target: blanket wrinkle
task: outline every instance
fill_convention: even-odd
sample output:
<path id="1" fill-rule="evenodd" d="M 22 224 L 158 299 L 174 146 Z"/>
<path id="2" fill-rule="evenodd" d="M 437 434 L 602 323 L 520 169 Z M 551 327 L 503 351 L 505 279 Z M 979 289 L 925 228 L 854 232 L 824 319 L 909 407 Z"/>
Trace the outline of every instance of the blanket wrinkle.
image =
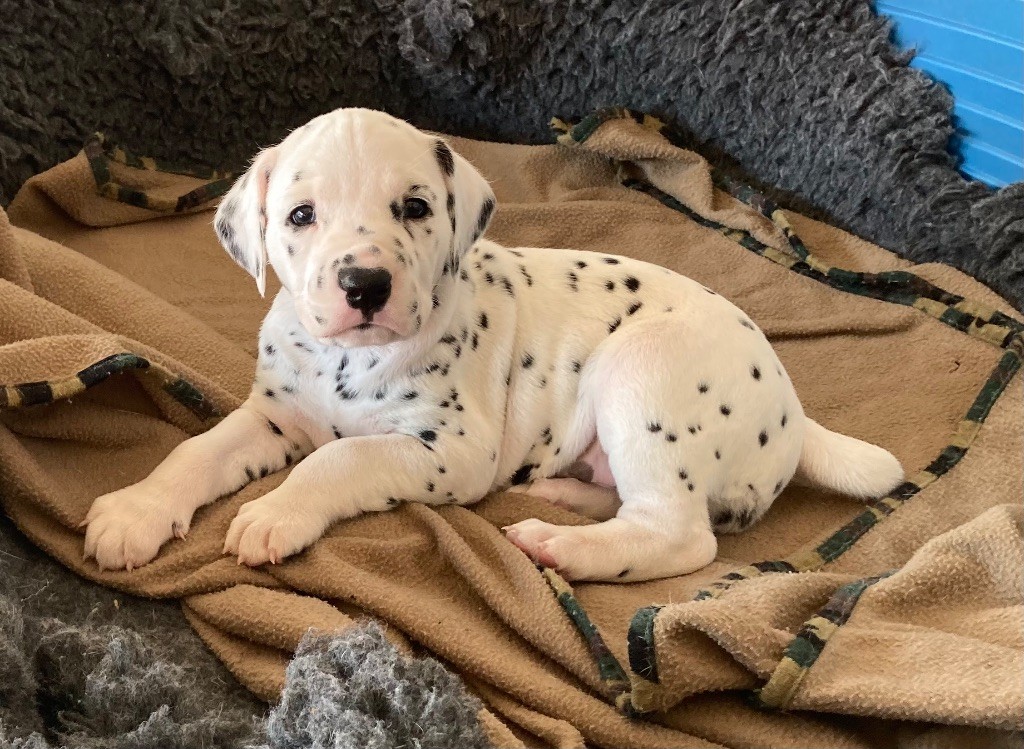
<path id="1" fill-rule="evenodd" d="M 0 496 L 5 511 L 31 540 L 79 575 L 135 594 L 179 599 L 188 621 L 242 683 L 270 702 L 282 692 L 289 659 L 310 629 L 345 634 L 370 614 L 400 647 L 425 650 L 460 675 L 482 702 L 479 722 L 492 745 L 611 746 L 888 746 L 891 726 L 904 725 L 908 743 L 943 724 L 1002 738 L 1024 727 L 1019 675 L 1023 645 L 1011 629 L 1022 615 L 1020 485 L 1024 452 L 1021 324 L 1006 301 L 957 271 L 941 266 L 918 267 L 853 236 L 776 206 L 740 185 L 721 180 L 657 119 L 615 108 L 561 128 L 560 145 L 525 147 L 452 138 L 452 144 L 491 180 L 499 200 L 490 238 L 512 246 L 571 247 L 638 257 L 690 276 L 745 308 L 773 341 L 809 414 L 829 427 L 882 445 L 902 459 L 909 479 L 889 497 L 867 504 L 792 485 L 751 531 L 721 538 L 716 562 L 690 576 L 631 585 L 567 584 L 551 571 L 541 572 L 501 536 L 500 527 L 530 516 L 553 522 L 583 522 L 566 511 L 512 491 L 495 493 L 471 508 L 410 506 L 337 524 L 312 548 L 281 565 L 250 570 L 219 554 L 224 534 L 239 505 L 279 485 L 287 473 L 268 476 L 198 512 L 187 540 L 169 542 L 154 563 L 133 572 L 101 572 L 81 558 L 80 522 L 94 497 L 142 478 L 177 444 L 237 406 L 250 385 L 257 329 L 268 307 L 217 244 L 209 222 L 221 173 L 180 174 L 106 143 L 28 181 L 0 222 Z M 303 649 L 316 678 L 330 679 L 332 655 Z"/>

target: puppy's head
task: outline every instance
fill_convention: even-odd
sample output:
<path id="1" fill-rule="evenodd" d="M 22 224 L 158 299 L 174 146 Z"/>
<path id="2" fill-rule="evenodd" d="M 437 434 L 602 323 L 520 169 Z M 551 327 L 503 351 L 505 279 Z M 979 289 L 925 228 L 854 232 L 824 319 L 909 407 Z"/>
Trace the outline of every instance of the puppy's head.
<path id="1" fill-rule="evenodd" d="M 254 276 L 263 295 L 268 262 L 294 299 L 301 323 L 320 342 L 350 347 L 385 344 L 417 335 L 437 305 L 436 288 L 457 275 L 460 259 L 485 230 L 494 206 L 494 193 L 481 175 L 446 143 L 384 113 L 361 109 L 340 109 L 317 118 L 290 134 L 280 145 L 262 151 L 221 202 L 214 221 L 219 239 L 237 263 Z"/>

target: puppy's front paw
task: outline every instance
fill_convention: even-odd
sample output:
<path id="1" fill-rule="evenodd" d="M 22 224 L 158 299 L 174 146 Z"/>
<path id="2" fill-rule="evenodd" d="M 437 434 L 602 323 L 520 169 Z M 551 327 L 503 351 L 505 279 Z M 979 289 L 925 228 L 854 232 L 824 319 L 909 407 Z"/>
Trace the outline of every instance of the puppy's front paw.
<path id="1" fill-rule="evenodd" d="M 173 537 L 184 538 L 189 528 L 191 517 L 178 512 L 175 501 L 142 482 L 96 498 L 82 524 L 87 526 L 84 549 L 85 558 L 94 558 L 101 570 L 133 569 L 145 565 L 155 558 L 161 546 Z"/>
<path id="2" fill-rule="evenodd" d="M 324 530 L 323 522 L 299 507 L 297 503 L 280 495 L 276 491 L 243 505 L 229 527 L 224 546 L 224 554 L 237 554 L 239 563 L 255 566 L 268 562 L 277 563 L 309 546 L 321 536 Z"/>

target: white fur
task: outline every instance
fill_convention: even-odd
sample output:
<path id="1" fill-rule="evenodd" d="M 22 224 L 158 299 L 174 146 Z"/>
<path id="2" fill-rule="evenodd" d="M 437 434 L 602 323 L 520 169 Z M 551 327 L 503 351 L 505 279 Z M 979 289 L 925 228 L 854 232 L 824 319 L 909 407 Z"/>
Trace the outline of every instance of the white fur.
<path id="1" fill-rule="evenodd" d="M 195 510 L 257 477 L 300 460 L 280 487 L 243 506 L 228 531 L 224 550 L 250 565 L 279 561 L 313 543 L 332 522 L 407 502 L 470 504 L 516 480 L 524 489 L 602 521 L 594 525 L 562 528 L 530 518 L 505 529 L 510 540 L 536 559 L 572 579 L 640 580 L 691 572 L 711 562 L 717 549 L 714 533 L 742 530 L 763 514 L 797 471 L 817 484 L 863 496 L 880 496 L 899 482 L 903 472 L 890 453 L 828 431 L 805 417 L 790 380 L 765 337 L 739 308 L 692 280 L 629 258 L 568 250 L 508 249 L 478 237 L 487 223 L 491 188 L 467 161 L 452 154 L 450 175 L 437 139 L 383 113 L 348 108 L 319 117 L 258 157 L 222 202 L 215 221 L 223 243 L 263 290 L 267 262 L 284 284 L 262 326 L 256 379 L 249 400 L 210 431 L 183 443 L 142 482 L 97 499 L 87 517 L 86 552 L 105 568 L 131 568 L 150 562 L 165 541 L 185 534 Z M 393 278 L 387 305 L 370 318 L 349 306 L 335 276 L 345 266 L 386 269 Z M 429 200 L 432 216 L 410 220 L 391 209 L 411 195 Z M 303 202 L 315 206 L 316 224 L 300 230 L 287 224 L 289 212 Z"/>

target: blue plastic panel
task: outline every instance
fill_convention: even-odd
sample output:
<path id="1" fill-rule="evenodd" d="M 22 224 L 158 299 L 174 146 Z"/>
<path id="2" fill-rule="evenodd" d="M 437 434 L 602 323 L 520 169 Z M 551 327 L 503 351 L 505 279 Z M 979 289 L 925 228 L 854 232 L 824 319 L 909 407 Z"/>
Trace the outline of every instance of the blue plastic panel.
<path id="1" fill-rule="evenodd" d="M 962 172 L 995 186 L 1001 186 L 1024 179 L 1024 0 L 883 0 L 875 3 L 877 12 L 892 17 L 895 23 L 894 41 L 899 47 L 916 49 L 917 53 L 912 65 L 925 71 L 949 88 L 955 99 L 954 111 L 959 137 L 951 144 L 963 159 Z"/>

